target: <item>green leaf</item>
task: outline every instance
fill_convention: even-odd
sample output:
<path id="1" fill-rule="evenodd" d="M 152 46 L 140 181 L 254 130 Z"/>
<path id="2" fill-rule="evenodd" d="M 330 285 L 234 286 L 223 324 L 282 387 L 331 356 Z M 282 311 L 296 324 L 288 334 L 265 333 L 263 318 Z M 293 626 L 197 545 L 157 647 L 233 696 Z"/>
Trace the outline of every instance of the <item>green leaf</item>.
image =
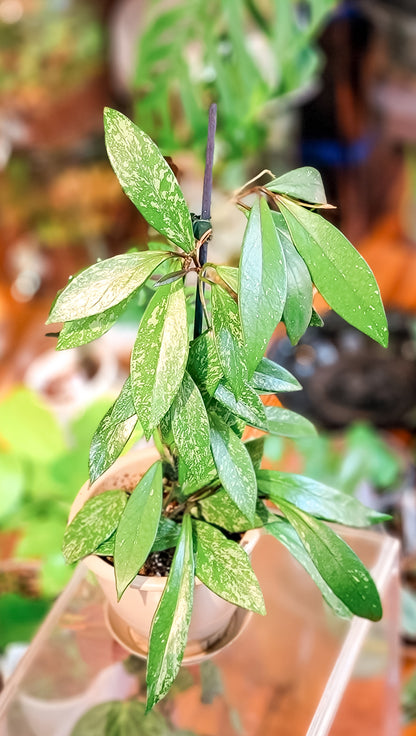
<path id="1" fill-rule="evenodd" d="M 109 310 L 122 302 L 141 286 L 161 263 L 170 257 L 168 253 L 161 251 L 146 251 L 115 256 L 96 263 L 73 278 L 59 295 L 54 304 L 48 318 L 47 323 L 72 321 L 85 318 Z"/>
<path id="2" fill-rule="evenodd" d="M 133 396 L 135 407 L 146 436 L 149 440 L 152 432 L 170 407 L 182 381 L 188 356 L 188 328 L 185 296 L 182 282 L 178 281 L 158 289 L 147 307 L 140 324 L 131 359 L 131 372 Z"/>
<path id="3" fill-rule="evenodd" d="M 217 388 L 214 395 L 216 400 L 220 402 L 229 410 L 234 414 L 242 419 L 251 426 L 263 428 L 267 427 L 267 418 L 265 413 L 263 404 L 254 390 L 249 385 L 245 385 L 241 392 L 238 400 L 236 400 L 233 393 L 221 382 Z"/>
<path id="4" fill-rule="evenodd" d="M 324 321 L 323 320 L 316 310 L 313 307 L 310 322 L 310 326 L 322 327 L 324 325 Z"/>
<path id="5" fill-rule="evenodd" d="M 159 287 L 163 285 L 169 284 L 184 277 L 188 273 L 187 269 L 181 269 L 176 271 L 170 272 L 166 275 L 160 277 L 154 284 L 155 288 Z"/>
<path id="6" fill-rule="evenodd" d="M 101 543 L 110 537 L 117 527 L 127 501 L 127 494 L 120 490 L 109 490 L 89 499 L 66 528 L 63 541 L 63 554 L 68 563 L 74 562 L 94 552 Z"/>
<path id="7" fill-rule="evenodd" d="M 245 354 L 245 347 L 238 306 L 232 297 L 221 287 L 213 284 L 211 288 L 212 312 L 212 323 L 215 343 L 223 373 L 237 399 L 247 379 L 247 370 Z"/>
<path id="8" fill-rule="evenodd" d="M 264 526 L 264 530 L 273 536 L 287 548 L 291 554 L 303 567 L 310 576 L 321 592 L 324 599 L 338 616 L 349 619 L 352 615 L 350 611 L 334 593 L 324 580 L 313 563 L 295 530 L 286 519 L 276 516 L 271 521 Z"/>
<path id="9" fill-rule="evenodd" d="M 192 611 L 194 583 L 194 560 L 192 526 L 191 517 L 186 514 L 183 519 L 181 533 L 171 566 L 170 573 L 159 604 L 153 619 L 150 637 L 147 671 L 147 710 L 151 709 L 168 691 L 178 672 L 183 658 Z"/>
<path id="10" fill-rule="evenodd" d="M 322 180 L 320 173 L 314 167 L 305 166 L 286 173 L 270 182 L 266 184 L 266 188 L 273 192 L 283 194 L 293 198 L 313 204 L 326 204 L 327 202 Z"/>
<path id="11" fill-rule="evenodd" d="M 265 411 L 268 422 L 268 432 L 273 435 L 278 435 L 291 438 L 296 438 L 314 436 L 316 431 L 312 423 L 304 417 L 292 411 L 278 407 L 272 406 L 265 406 Z"/>
<path id="12" fill-rule="evenodd" d="M 100 703 L 87 710 L 77 722 L 71 732 L 71 736 L 139 736 L 167 736 L 168 732 L 165 719 L 160 713 L 155 712 L 146 714 L 144 704 L 137 700 L 129 700 L 125 701 L 112 701 Z"/>
<path id="13" fill-rule="evenodd" d="M 176 547 L 179 539 L 181 527 L 174 521 L 164 516 L 160 516 L 159 522 L 155 538 L 150 552 L 155 552 Z"/>
<path id="14" fill-rule="evenodd" d="M 194 521 L 194 526 L 196 546 L 195 551 L 195 563 L 196 575 L 208 588 L 221 597 L 237 606 L 265 615 L 266 612 L 262 593 L 257 579 L 251 566 L 250 560 L 246 552 L 238 543 L 228 539 L 216 528 L 202 521 Z"/>
<path id="15" fill-rule="evenodd" d="M 243 333 L 246 345 L 247 368 L 250 377 L 263 356 L 269 341 L 282 315 L 286 297 L 286 273 L 285 260 L 270 210 L 265 198 L 259 198 L 253 203 L 248 220 L 242 246 L 239 269 L 239 308 Z"/>
<path id="16" fill-rule="evenodd" d="M 146 560 L 154 542 L 158 528 L 162 505 L 163 490 L 162 485 L 162 461 L 156 461 L 143 476 L 131 494 L 118 524 L 115 542 L 114 557 L 114 564 L 117 594 L 119 600 L 128 586 L 136 576 Z"/>
<path id="17" fill-rule="evenodd" d="M 170 167 L 153 141 L 126 117 L 117 111 L 106 108 L 104 114 L 104 123 L 107 152 L 112 166 L 124 191 L 151 226 L 188 253 L 195 246 L 190 214 L 179 185 Z"/>
<path id="18" fill-rule="evenodd" d="M 244 442 L 246 448 L 249 453 L 254 469 L 257 471 L 260 467 L 264 452 L 265 437 L 264 436 L 249 440 Z"/>
<path id="19" fill-rule="evenodd" d="M 210 445 L 210 427 L 208 417 L 203 399 L 195 383 L 189 373 L 185 371 L 182 383 L 172 405 L 171 411 L 173 435 L 180 456 L 188 469 L 186 476 L 189 483 L 198 483 L 204 480 L 209 474 L 213 467 L 213 460 Z"/>
<path id="20" fill-rule="evenodd" d="M 197 385 L 211 396 L 214 394 L 219 382 L 223 376 L 223 372 L 215 343 L 213 332 L 208 330 L 195 339 L 190 345 L 187 369 Z"/>
<path id="21" fill-rule="evenodd" d="M 300 475 L 270 470 L 261 470 L 256 473 L 259 490 L 278 506 L 281 499 L 289 502 L 309 514 L 322 519 L 356 527 L 364 527 L 384 521 L 390 517 L 379 513 L 365 506 L 355 497 L 330 487 L 310 478 Z"/>
<path id="22" fill-rule="evenodd" d="M 317 569 L 324 580 L 336 595 L 347 607 L 354 614 L 377 622 L 382 616 L 382 608 L 378 592 L 371 575 L 349 546 L 333 531 L 322 522 L 315 519 L 287 502 L 280 501 L 280 507 L 289 522 L 293 526 Z"/>
<path id="23" fill-rule="evenodd" d="M 233 431 L 224 421 L 214 414 L 210 414 L 211 430 L 211 447 L 219 478 L 225 490 L 248 521 L 252 522 L 254 518 L 257 496 L 257 487 L 254 469 L 248 452 L 244 445 Z"/>
<path id="24" fill-rule="evenodd" d="M 60 350 L 76 347 L 89 343 L 105 334 L 114 325 L 125 310 L 130 298 L 128 296 L 125 300 L 99 314 L 92 315 L 82 319 L 65 322 L 59 334 L 57 345 L 57 349 Z"/>
<path id="25" fill-rule="evenodd" d="M 137 423 L 137 416 L 132 397 L 130 376 L 125 382 L 118 397 L 102 419 L 93 436 L 91 441 L 89 459 L 89 470 L 91 483 L 93 482 L 107 470 L 121 454 Z"/>
<path id="26" fill-rule="evenodd" d="M 238 283 L 239 277 L 238 272 L 238 268 L 227 266 L 216 265 L 215 268 L 216 271 L 221 278 L 233 292 L 238 293 Z"/>
<path id="27" fill-rule="evenodd" d="M 292 374 L 284 368 L 277 364 L 267 358 L 263 358 L 257 366 L 250 383 L 251 386 L 261 393 L 266 393 L 287 392 L 301 390 L 302 386 Z"/>
<path id="28" fill-rule="evenodd" d="M 203 518 L 206 522 L 227 530 L 232 533 L 237 533 L 246 531 L 250 529 L 261 528 L 268 520 L 269 513 L 262 502 L 257 499 L 254 520 L 249 522 L 224 490 L 220 488 L 216 493 L 201 500 L 198 503 L 197 509 L 194 515 L 198 518 Z"/>
<path id="29" fill-rule="evenodd" d="M 385 346 L 388 341 L 388 331 L 387 322 L 378 287 L 373 274 L 366 262 L 345 237 L 337 228 L 317 214 L 309 211 L 286 199 L 279 199 L 279 204 L 295 246 L 306 263 L 311 274 L 313 282 L 326 301 L 338 314 L 355 327 Z"/>
<path id="30" fill-rule="evenodd" d="M 110 557 L 114 557 L 115 540 L 116 536 L 116 531 L 114 531 L 111 536 L 100 544 L 98 546 L 94 551 L 97 556 Z"/>

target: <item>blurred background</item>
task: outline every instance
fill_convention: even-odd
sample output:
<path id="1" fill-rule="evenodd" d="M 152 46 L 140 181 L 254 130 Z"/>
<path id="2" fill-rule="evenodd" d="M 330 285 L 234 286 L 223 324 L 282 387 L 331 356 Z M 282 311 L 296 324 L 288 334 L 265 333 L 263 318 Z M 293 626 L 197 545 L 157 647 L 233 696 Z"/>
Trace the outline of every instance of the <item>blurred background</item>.
<path id="1" fill-rule="evenodd" d="M 286 405 L 310 417 L 321 431 L 320 439 L 296 444 L 270 437 L 265 445 L 269 464 L 305 473 L 345 490 L 394 517 L 388 530 L 402 540 L 402 584 L 403 718 L 409 735 L 416 715 L 416 557 L 416 10 L 414 0 L 169 0 L 0 0 L 0 621 L 0 651 L 5 662 L 17 655 L 15 643 L 27 642 L 71 574 L 59 552 L 70 501 L 87 475 L 88 443 L 94 429 L 126 375 L 134 328 L 150 295 L 144 291 L 119 324 L 96 343 L 60 353 L 44 325 L 53 297 L 71 275 L 98 259 L 146 246 L 148 234 L 143 220 L 121 190 L 106 158 L 101 114 L 106 104 L 125 112 L 156 141 L 173 163 L 191 210 L 199 213 L 208 108 L 213 100 L 219 105 L 213 202 L 214 237 L 211 258 L 235 264 L 245 221 L 230 203 L 230 193 L 265 167 L 277 174 L 295 166 L 312 165 L 321 170 L 329 201 L 337 207 L 330 216 L 362 253 L 376 274 L 389 318 L 391 337 L 386 351 L 330 313 L 322 301 L 315 303 L 325 327 L 311 328 L 296 348 L 291 346 L 283 331 L 277 331 L 268 354 L 291 370 L 305 387 L 303 392 L 282 397 Z"/>

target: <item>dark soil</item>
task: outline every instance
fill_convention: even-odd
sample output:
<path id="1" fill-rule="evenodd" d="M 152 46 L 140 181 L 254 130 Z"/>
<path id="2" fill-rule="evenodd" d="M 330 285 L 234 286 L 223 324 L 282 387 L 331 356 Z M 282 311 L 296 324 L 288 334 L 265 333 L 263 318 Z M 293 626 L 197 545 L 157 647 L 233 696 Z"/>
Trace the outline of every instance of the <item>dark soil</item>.
<path id="1" fill-rule="evenodd" d="M 139 572 L 139 575 L 164 577 L 168 575 L 170 570 L 171 565 L 175 550 L 175 548 L 171 548 L 166 550 L 152 553 L 148 558 Z"/>

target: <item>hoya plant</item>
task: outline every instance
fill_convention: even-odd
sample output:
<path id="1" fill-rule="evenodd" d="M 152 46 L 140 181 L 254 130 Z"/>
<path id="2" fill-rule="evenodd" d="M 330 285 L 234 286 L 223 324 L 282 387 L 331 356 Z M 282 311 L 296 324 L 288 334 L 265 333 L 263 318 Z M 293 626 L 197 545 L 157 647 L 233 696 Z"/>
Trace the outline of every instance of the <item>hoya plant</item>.
<path id="1" fill-rule="evenodd" d="M 209 198 L 212 156 L 212 110 L 202 217 L 192 216 L 172 170 L 150 138 L 119 111 L 106 108 L 104 120 L 108 156 L 122 187 L 152 228 L 164 237 L 144 250 L 101 260 L 75 276 L 56 297 L 48 322 L 62 322 L 57 349 L 83 345 L 107 332 L 145 285 L 154 291 L 140 322 L 131 357 L 130 373 L 117 399 L 101 421 L 91 440 L 89 466 L 91 483 L 107 470 L 122 452 L 138 422 L 148 440 L 153 439 L 161 454 L 130 493 L 115 488 L 90 499 L 65 530 L 64 553 L 70 563 L 92 553 L 106 557 L 113 565 L 119 599 L 138 573 L 162 550 L 171 550 L 167 581 L 151 627 L 147 667 L 147 710 L 167 693 L 178 672 L 184 653 L 192 608 L 195 575 L 218 596 L 246 609 L 265 615 L 264 599 L 249 558 L 238 542 L 247 530 L 261 528 L 290 550 L 318 586 L 327 604 L 343 617 L 355 615 L 376 621 L 383 615 L 379 595 L 369 572 L 346 543 L 326 522 L 363 527 L 386 519 L 354 498 L 307 477 L 260 467 L 266 433 L 292 438 L 308 437 L 316 431 L 307 419 L 278 405 L 264 405 L 262 395 L 300 390 L 298 380 L 264 355 L 277 324 L 282 321 L 293 344 L 319 319 L 313 308 L 314 288 L 346 320 L 385 346 L 388 338 L 386 320 L 377 285 L 370 268 L 344 236 L 318 213 L 327 205 L 320 174 L 310 167 L 297 169 L 261 186 L 255 178 L 234 197 L 246 221 L 238 269 L 206 261 L 206 246 L 211 233 Z M 262 431 L 261 436 L 246 440 L 246 425 Z M 196 290 L 186 282 L 190 273 L 197 281 Z"/>

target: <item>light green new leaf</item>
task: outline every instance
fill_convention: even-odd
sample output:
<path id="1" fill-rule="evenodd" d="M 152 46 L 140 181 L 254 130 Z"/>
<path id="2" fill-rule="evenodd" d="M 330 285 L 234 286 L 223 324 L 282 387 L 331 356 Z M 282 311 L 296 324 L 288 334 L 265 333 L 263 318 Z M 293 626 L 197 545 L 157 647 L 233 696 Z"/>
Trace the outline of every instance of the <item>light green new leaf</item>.
<path id="1" fill-rule="evenodd" d="M 326 204 L 327 200 L 320 172 L 313 167 L 305 166 L 286 173 L 270 182 L 266 184 L 266 188 L 273 192 L 283 194 L 293 198 L 314 204 Z"/>
<path id="2" fill-rule="evenodd" d="M 93 315 L 82 319 L 65 322 L 59 334 L 57 345 L 57 350 L 62 350 L 80 346 L 89 343 L 105 334 L 114 325 L 125 310 L 129 301 L 130 297 L 128 297 L 118 304 L 99 314 Z"/>
<path id="3" fill-rule="evenodd" d="M 187 369 L 197 385 L 211 396 L 213 395 L 223 375 L 223 371 L 218 354 L 213 333 L 210 329 L 203 333 L 190 344 L 189 355 Z"/>
<path id="4" fill-rule="evenodd" d="M 339 599 L 343 602 L 352 613 L 377 622 L 382 616 L 382 608 L 378 592 L 371 575 L 349 546 L 331 529 L 321 522 L 298 509 L 288 502 L 279 501 L 281 510 L 295 530 L 321 576 Z"/>
<path id="5" fill-rule="evenodd" d="M 257 486 L 255 473 L 250 456 L 245 446 L 229 426 L 215 414 L 210 414 L 211 430 L 211 448 L 219 478 L 225 490 L 248 521 L 252 522 L 254 518 L 257 496 Z"/>
<path id="6" fill-rule="evenodd" d="M 250 384 L 254 389 L 261 393 L 265 393 L 287 392 L 301 390 L 302 386 L 298 381 L 291 373 L 281 366 L 275 363 L 267 358 L 263 358 L 257 366 L 252 378 Z"/>
<path id="7" fill-rule="evenodd" d="M 147 671 L 147 710 L 151 709 L 168 691 L 178 672 L 183 658 L 192 611 L 194 583 L 194 561 L 192 523 L 190 516 L 186 514 L 183 519 L 181 533 L 171 566 L 170 572 L 159 604 L 153 619 L 150 637 Z"/>
<path id="8" fill-rule="evenodd" d="M 63 554 L 68 563 L 74 562 L 94 552 L 100 544 L 110 537 L 117 527 L 119 521 L 127 502 L 127 494 L 120 490 L 109 490 L 89 499 L 66 528 L 63 541 Z"/>
<path id="9" fill-rule="evenodd" d="M 246 384 L 241 392 L 238 400 L 235 399 L 234 395 L 227 386 L 221 382 L 218 386 L 214 395 L 216 400 L 225 406 L 231 412 L 242 419 L 248 424 L 252 426 L 264 429 L 267 425 L 267 419 L 263 404 L 255 391 L 250 386 Z"/>
<path id="10" fill-rule="evenodd" d="M 384 521 L 390 517 L 379 513 L 365 506 L 356 498 L 346 493 L 337 490 L 310 478 L 300 475 L 270 470 L 259 470 L 257 474 L 258 489 L 277 505 L 281 499 L 288 501 L 298 508 L 314 516 L 325 520 L 356 527 L 364 527 Z"/>
<path id="11" fill-rule="evenodd" d="M 95 431 L 91 441 L 89 457 L 89 465 L 90 481 L 94 481 L 106 471 L 121 454 L 137 423 L 137 416 L 132 397 L 130 377 L 126 380 L 118 397 L 103 418 Z"/>
<path id="12" fill-rule="evenodd" d="M 51 310 L 47 323 L 64 322 L 82 319 L 109 310 L 119 304 L 128 297 L 143 284 L 160 264 L 171 256 L 163 251 L 146 251 L 115 256 L 106 260 L 97 262 L 72 279 L 58 296 Z"/>
<path id="13" fill-rule="evenodd" d="M 181 190 L 172 170 L 153 141 L 124 115 L 107 107 L 104 113 L 104 122 L 106 146 L 110 161 L 124 191 L 151 226 L 188 253 L 193 249 L 194 239 L 190 214 Z"/>
<path id="14" fill-rule="evenodd" d="M 147 471 L 135 488 L 130 496 L 119 522 L 116 534 L 114 553 L 114 564 L 117 594 L 119 600 L 146 560 L 154 542 L 158 528 L 162 505 L 162 461 L 156 461 Z"/>
<path id="15" fill-rule="evenodd" d="M 216 271 L 221 278 L 233 292 L 238 293 L 238 278 L 239 280 L 238 272 L 238 268 L 227 266 L 216 265 L 215 268 Z"/>
<path id="16" fill-rule="evenodd" d="M 246 531 L 249 529 L 260 528 L 268 522 L 269 513 L 262 502 L 257 499 L 254 520 L 249 522 L 224 490 L 220 488 L 216 493 L 203 499 L 198 502 L 197 510 L 194 515 L 216 526 L 223 528 L 232 533 L 237 533 Z"/>
<path id="17" fill-rule="evenodd" d="M 169 409 L 182 381 L 188 356 L 188 331 L 185 295 L 182 282 L 177 281 L 169 285 L 160 287 L 152 298 L 142 318 L 131 358 L 131 371 L 133 398 L 138 416 L 148 439 L 159 422 Z"/>
<path id="18" fill-rule="evenodd" d="M 197 577 L 213 592 L 233 604 L 265 616 L 266 611 L 260 586 L 253 570 L 248 555 L 237 542 L 227 539 L 221 531 L 202 521 L 193 521 L 196 545 L 195 552 L 195 568 Z"/>
<path id="19" fill-rule="evenodd" d="M 213 460 L 210 445 L 210 427 L 208 417 L 203 399 L 195 383 L 189 373 L 185 371 L 182 383 L 174 399 L 171 410 L 171 417 L 173 434 L 180 456 L 188 469 L 186 477 L 188 483 L 197 483 L 204 480 L 213 468 Z"/>
<path id="20" fill-rule="evenodd" d="M 324 599 L 327 603 L 339 617 L 350 619 L 352 615 L 350 611 L 334 593 L 324 580 L 313 563 L 295 530 L 286 519 L 276 516 L 273 519 L 270 513 L 270 522 L 264 526 L 264 530 L 273 536 L 287 548 L 292 556 L 299 562 L 310 576 L 321 592 Z"/>
<path id="21" fill-rule="evenodd" d="M 100 703 L 86 711 L 74 726 L 70 736 L 139 736 L 168 736 L 165 717 L 156 712 L 145 714 L 145 705 L 137 700 L 128 700 L 126 701 L 112 701 Z"/>
<path id="22" fill-rule="evenodd" d="M 313 436 L 317 433 L 312 423 L 304 417 L 292 411 L 274 406 L 265 406 L 265 411 L 268 422 L 268 432 L 273 435 L 279 435 L 291 438 L 297 438 Z"/>
<path id="23" fill-rule="evenodd" d="M 232 297 L 221 286 L 213 285 L 211 289 L 212 313 L 212 323 L 215 343 L 223 373 L 237 399 L 247 379 L 246 352 L 238 306 Z"/>
<path id="24" fill-rule="evenodd" d="M 371 270 L 365 261 L 352 245 L 336 227 L 318 215 L 284 198 L 279 198 L 279 204 L 292 238 L 293 242 L 309 269 L 313 282 L 326 301 L 338 314 L 355 327 L 385 346 L 388 342 L 388 331 L 387 322 L 378 286 Z"/>
<path id="25" fill-rule="evenodd" d="M 239 308 L 243 333 L 246 345 L 246 356 L 248 373 L 250 377 L 263 356 L 269 341 L 282 315 L 285 302 L 287 285 L 285 260 L 270 210 L 265 198 L 258 198 L 254 203 L 250 212 L 243 240 L 238 273 L 239 277 L 238 291 L 239 297 Z"/>

